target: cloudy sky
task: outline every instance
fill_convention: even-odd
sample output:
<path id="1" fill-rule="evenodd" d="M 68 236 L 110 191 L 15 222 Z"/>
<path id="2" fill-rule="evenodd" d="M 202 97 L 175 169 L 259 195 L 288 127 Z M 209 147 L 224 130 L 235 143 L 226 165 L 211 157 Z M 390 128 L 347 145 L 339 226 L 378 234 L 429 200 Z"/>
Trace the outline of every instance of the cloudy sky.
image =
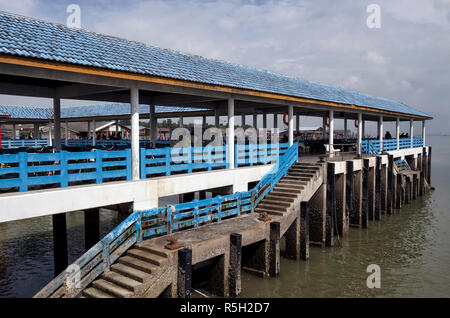
<path id="1" fill-rule="evenodd" d="M 432 115 L 436 118 L 427 127 L 429 133 L 450 133 L 450 21 L 450 0 L 379 0 L 363 1 L 340 0 L 258 1 L 243 0 L 221 1 L 190 0 L 138 1 L 100 0 L 94 1 L 0 0 L 0 10 L 65 24 L 67 17 L 66 8 L 71 2 L 80 5 L 82 29 L 121 37 L 163 47 L 251 66 L 322 83 L 398 100 Z M 381 7 L 381 29 L 367 28 L 367 6 L 374 3 Z M 51 101 L 0 96 L 0 104 L 34 104 L 49 105 Z"/>

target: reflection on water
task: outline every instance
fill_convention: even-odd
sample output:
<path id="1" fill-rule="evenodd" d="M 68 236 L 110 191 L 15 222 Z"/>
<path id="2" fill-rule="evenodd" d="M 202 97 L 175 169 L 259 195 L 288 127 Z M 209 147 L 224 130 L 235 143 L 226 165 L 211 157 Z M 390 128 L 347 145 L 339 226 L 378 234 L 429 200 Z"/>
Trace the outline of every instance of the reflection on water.
<path id="1" fill-rule="evenodd" d="M 450 174 L 450 137 L 430 137 L 426 139 L 433 147 L 432 183 L 437 189 L 428 195 L 405 206 L 394 215 L 383 217 L 381 222 L 371 222 L 368 230 L 350 229 L 349 235 L 342 240 L 342 247 L 326 248 L 311 248 L 310 261 L 293 261 L 282 258 L 280 277 L 262 279 L 242 272 L 242 297 L 249 297 L 443 297 L 450 297 L 450 218 L 448 210 L 450 206 L 449 186 Z M 31 297 L 53 278 L 53 250 L 51 216 L 0 224 L 0 297 Z M 77 259 L 84 251 L 83 212 L 75 212 L 67 215 L 68 235 L 69 263 Z M 381 289 L 367 289 L 366 282 L 368 275 L 365 270 L 369 264 L 378 264 L 381 268 Z M 102 236 L 109 232 L 117 223 L 117 212 L 102 209 L 100 215 Z M 177 197 L 163 199 L 159 204 L 165 204 L 177 201 Z"/>

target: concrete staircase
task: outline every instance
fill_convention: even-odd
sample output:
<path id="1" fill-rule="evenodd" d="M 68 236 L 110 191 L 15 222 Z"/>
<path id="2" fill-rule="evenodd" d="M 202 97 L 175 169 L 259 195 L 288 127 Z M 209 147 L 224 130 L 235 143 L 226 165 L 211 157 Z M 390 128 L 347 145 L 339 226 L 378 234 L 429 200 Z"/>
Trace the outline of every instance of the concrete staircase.
<path id="1" fill-rule="evenodd" d="M 110 270 L 102 274 L 99 278 L 92 282 L 88 288 L 84 289 L 81 298 L 124 298 L 145 297 L 150 296 L 157 297 L 167 286 L 167 284 L 156 284 L 169 266 L 169 254 L 162 250 L 148 247 L 145 243 L 138 243 L 123 256 L 118 259 L 115 263 L 111 265 Z M 149 295 L 149 288 L 151 291 Z"/>
<path id="2" fill-rule="evenodd" d="M 255 210 L 256 213 L 261 213 L 265 212 L 270 215 L 277 215 L 281 216 L 289 212 L 289 210 L 294 202 L 311 181 L 318 177 L 322 165 L 319 163 L 296 163 L 287 171 L 287 176 L 281 179 L 274 187 L 272 192 L 271 192 L 260 202 Z"/>

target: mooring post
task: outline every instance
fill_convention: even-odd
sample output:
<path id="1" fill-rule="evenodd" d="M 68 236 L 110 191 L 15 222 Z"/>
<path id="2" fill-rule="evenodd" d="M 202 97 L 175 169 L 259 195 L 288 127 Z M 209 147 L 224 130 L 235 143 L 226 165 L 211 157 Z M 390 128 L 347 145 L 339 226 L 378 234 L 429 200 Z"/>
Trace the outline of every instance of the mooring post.
<path id="1" fill-rule="evenodd" d="M 296 214 L 298 214 L 288 229 L 285 234 L 285 256 L 290 259 L 297 260 L 300 258 L 300 235 L 301 231 L 300 227 L 301 213 L 300 208 Z"/>
<path id="2" fill-rule="evenodd" d="M 326 198 L 327 190 L 326 181 L 319 187 L 319 188 L 309 201 L 310 215 L 309 214 L 310 224 L 309 229 L 310 239 L 310 243 L 316 246 L 324 247 L 325 243 L 326 215 Z"/>
<path id="3" fill-rule="evenodd" d="M 392 214 L 393 210 L 394 202 L 394 157 L 393 155 L 389 155 L 388 160 L 388 191 L 387 198 L 388 196 L 387 203 L 387 214 Z"/>
<path id="4" fill-rule="evenodd" d="M 302 201 L 300 205 L 300 259 L 305 260 L 309 259 L 309 203 L 306 201 Z"/>
<path id="5" fill-rule="evenodd" d="M 242 254 L 242 235 L 240 234 L 234 233 L 230 235 L 230 267 L 229 271 L 230 297 L 234 297 L 238 296 L 241 292 L 241 276 Z"/>
<path id="6" fill-rule="evenodd" d="M 368 193 L 368 197 L 369 207 L 368 214 L 369 220 L 373 221 L 375 218 L 376 195 L 376 165 L 373 166 L 375 167 L 370 168 L 369 166 L 369 174 Z"/>
<path id="7" fill-rule="evenodd" d="M 376 191 L 375 196 L 375 220 L 379 221 L 381 218 L 381 204 L 382 196 L 381 189 L 382 191 L 381 183 L 381 179 L 382 157 L 377 155 L 376 159 L 375 180 L 376 178 L 375 191 Z"/>
<path id="8" fill-rule="evenodd" d="M 397 200 L 396 205 L 396 209 L 400 209 L 402 205 L 402 174 L 398 173 L 397 176 L 397 193 L 396 198 Z"/>
<path id="9" fill-rule="evenodd" d="M 58 214 L 52 215 L 53 235 L 53 240 L 54 262 L 54 271 L 55 277 L 67 268 L 68 264 L 67 234 L 66 216 L 65 213 Z"/>
<path id="10" fill-rule="evenodd" d="M 411 194 L 411 188 L 410 184 L 411 186 L 410 178 L 407 174 L 405 177 L 406 177 L 406 183 L 405 190 L 406 188 L 405 199 L 405 203 L 409 203 L 410 202 Z"/>
<path id="11" fill-rule="evenodd" d="M 363 191 L 362 206 L 362 219 L 361 224 L 362 228 L 368 228 L 369 212 L 369 178 L 370 160 L 368 159 L 363 159 L 363 188 L 362 193 Z"/>
<path id="12" fill-rule="evenodd" d="M 178 251 L 178 268 L 177 287 L 178 291 L 177 293 L 179 298 L 191 298 L 192 282 L 192 249 L 184 248 Z"/>
<path id="13" fill-rule="evenodd" d="M 349 224 L 350 222 L 350 217 L 353 213 L 353 203 L 354 181 L 354 168 L 353 161 L 347 161 L 346 164 L 346 168 L 347 172 L 346 177 L 346 215 L 349 220 Z"/>
<path id="14" fill-rule="evenodd" d="M 269 258 L 269 276 L 275 277 L 279 275 L 280 271 L 280 222 L 270 222 L 270 235 Z"/>
<path id="15" fill-rule="evenodd" d="M 100 237 L 100 231 L 99 212 L 99 208 L 95 208 L 93 209 L 87 209 L 84 211 L 85 233 L 85 250 L 88 250 L 99 241 Z"/>
<path id="16" fill-rule="evenodd" d="M 325 246 L 334 246 L 334 226 L 336 210 L 335 205 L 335 163 L 327 163 L 327 183 L 326 206 L 326 233 Z"/>

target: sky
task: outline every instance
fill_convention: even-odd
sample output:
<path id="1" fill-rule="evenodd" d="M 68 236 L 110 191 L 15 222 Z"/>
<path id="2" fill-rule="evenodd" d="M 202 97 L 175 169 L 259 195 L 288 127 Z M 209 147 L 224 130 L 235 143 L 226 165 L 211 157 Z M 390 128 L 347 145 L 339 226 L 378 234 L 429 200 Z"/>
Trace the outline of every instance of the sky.
<path id="1" fill-rule="evenodd" d="M 358 1 L 346 0 L 252 1 L 248 0 L 208 1 L 192 0 L 138 1 L 100 0 L 94 1 L 0 0 L 0 10 L 64 24 L 68 16 L 66 9 L 70 3 L 78 4 L 81 9 L 81 27 L 87 30 L 138 41 L 161 47 L 254 67 L 321 83 L 397 100 L 433 116 L 434 120 L 427 125 L 427 133 L 450 135 L 450 0 L 384 0 Z M 51 100 L 0 95 L 0 104 L 50 106 Z M 371 14 L 366 9 L 371 3 L 380 7 L 380 28 L 369 28 L 366 21 Z M 80 105 L 87 103 L 65 100 L 63 106 Z M 318 125 L 320 121 L 306 121 L 304 126 Z M 420 125 L 415 125 L 415 132 L 420 131 Z M 387 124 L 388 129 L 394 130 L 393 125 Z"/>

